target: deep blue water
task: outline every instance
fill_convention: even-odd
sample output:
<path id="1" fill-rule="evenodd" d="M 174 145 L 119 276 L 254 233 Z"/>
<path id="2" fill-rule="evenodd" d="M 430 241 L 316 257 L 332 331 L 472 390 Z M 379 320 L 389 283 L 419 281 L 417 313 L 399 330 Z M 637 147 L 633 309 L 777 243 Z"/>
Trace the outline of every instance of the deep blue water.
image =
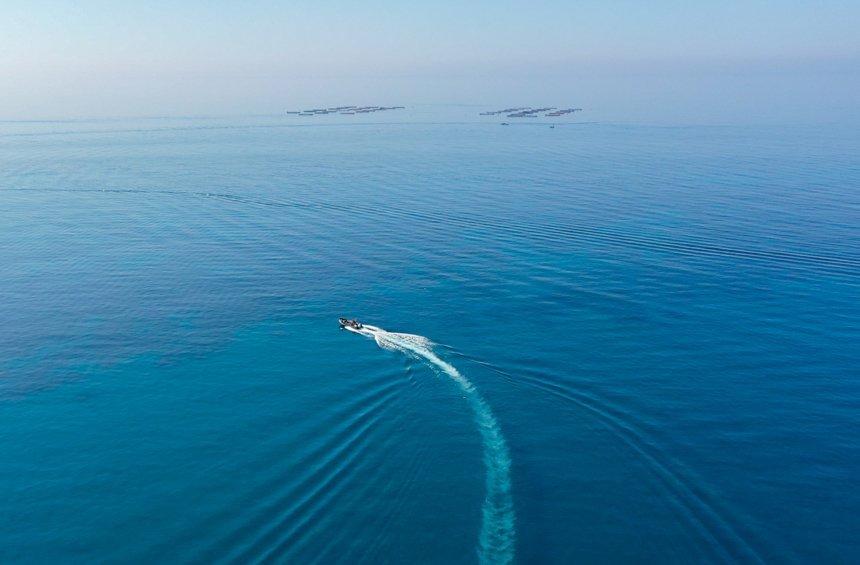
<path id="1" fill-rule="evenodd" d="M 455 120 L 408 112 L 390 118 L 299 123 L 279 117 L 0 123 L 0 562 L 393 562 L 473 563 L 480 559 L 524 562 L 857 562 L 860 550 L 860 136 L 848 127 L 651 127 L 590 123 L 500 125 L 472 116 Z M 338 315 L 433 340 L 425 352 L 389 346 L 337 328 Z"/>

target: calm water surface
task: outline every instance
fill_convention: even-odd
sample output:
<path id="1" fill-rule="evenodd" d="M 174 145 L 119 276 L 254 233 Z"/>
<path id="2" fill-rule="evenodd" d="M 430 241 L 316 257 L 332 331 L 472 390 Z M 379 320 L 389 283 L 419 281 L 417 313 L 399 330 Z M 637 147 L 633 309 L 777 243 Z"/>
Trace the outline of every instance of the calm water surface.
<path id="1" fill-rule="evenodd" d="M 860 560 L 860 321 L 860 135 L 846 127 L 653 127 L 584 123 L 498 125 L 469 113 L 469 120 L 432 119 L 425 114 L 301 123 L 278 117 L 0 124 L 0 562 L 434 562 L 824 562 Z M 340 314 L 431 340 L 387 343 L 336 329 Z"/>

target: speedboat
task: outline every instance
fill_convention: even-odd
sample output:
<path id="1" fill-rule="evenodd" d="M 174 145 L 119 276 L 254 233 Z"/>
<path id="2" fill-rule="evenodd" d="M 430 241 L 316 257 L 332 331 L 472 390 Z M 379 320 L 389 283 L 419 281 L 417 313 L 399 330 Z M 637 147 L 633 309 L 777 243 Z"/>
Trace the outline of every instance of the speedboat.
<path id="1" fill-rule="evenodd" d="M 364 327 L 358 320 L 353 319 L 349 319 L 341 317 L 339 318 L 339 322 L 341 329 L 349 328 L 358 330 Z"/>

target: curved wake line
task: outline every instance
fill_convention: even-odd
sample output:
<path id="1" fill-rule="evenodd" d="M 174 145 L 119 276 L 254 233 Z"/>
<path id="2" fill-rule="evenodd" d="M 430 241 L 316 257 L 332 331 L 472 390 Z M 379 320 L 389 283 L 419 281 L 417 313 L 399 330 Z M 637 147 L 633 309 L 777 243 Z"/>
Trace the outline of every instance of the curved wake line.
<path id="1" fill-rule="evenodd" d="M 486 494 L 482 509 L 482 526 L 479 541 L 479 558 L 482 563 L 491 564 L 513 563 L 515 543 L 515 517 L 511 489 L 510 471 L 511 461 L 509 451 L 499 426 L 488 404 L 480 395 L 474 385 L 453 366 L 436 355 L 432 349 L 432 342 L 422 336 L 389 332 L 374 326 L 364 325 L 362 329 L 346 329 L 373 338 L 380 347 L 399 351 L 420 357 L 449 376 L 462 390 L 473 412 L 482 441 L 486 478 L 485 482 Z"/>

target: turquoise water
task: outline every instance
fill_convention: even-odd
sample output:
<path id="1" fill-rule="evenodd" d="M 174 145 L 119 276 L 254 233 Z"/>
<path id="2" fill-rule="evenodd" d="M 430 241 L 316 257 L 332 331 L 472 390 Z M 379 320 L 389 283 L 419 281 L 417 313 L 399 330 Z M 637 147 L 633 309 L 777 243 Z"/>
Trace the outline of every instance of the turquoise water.
<path id="1" fill-rule="evenodd" d="M 423 109 L 384 118 L 297 120 L 274 117 L 0 123 L 0 382 L 0 561 L 5 562 L 490 562 L 819 562 L 860 560 L 860 394 L 857 369 L 860 358 L 860 137 L 848 127 L 655 127 L 562 121 L 552 130 L 544 120 L 502 127 L 471 109 Z M 336 319 L 344 314 L 385 329 L 378 336 L 339 331 Z"/>

